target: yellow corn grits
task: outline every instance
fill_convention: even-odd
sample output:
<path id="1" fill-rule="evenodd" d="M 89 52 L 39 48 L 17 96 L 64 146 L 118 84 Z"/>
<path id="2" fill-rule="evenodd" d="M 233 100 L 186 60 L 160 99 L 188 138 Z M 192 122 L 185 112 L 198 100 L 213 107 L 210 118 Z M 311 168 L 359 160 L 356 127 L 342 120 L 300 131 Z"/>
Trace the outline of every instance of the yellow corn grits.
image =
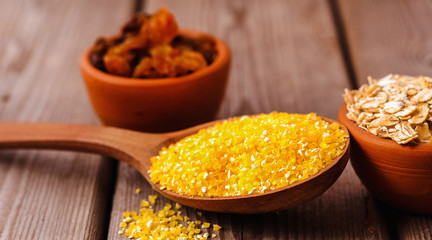
<path id="1" fill-rule="evenodd" d="M 213 223 L 213 230 L 209 230 L 211 224 L 207 222 L 202 223 L 198 220 L 192 220 L 188 217 L 183 215 L 178 209 L 181 209 L 181 205 L 177 203 L 175 204 L 176 212 L 171 204 L 167 203 L 164 208 L 158 211 L 153 210 L 158 195 L 149 195 L 149 201 L 143 200 L 141 204 L 141 208 L 139 212 L 133 212 L 127 211 L 123 213 L 123 219 L 120 225 L 121 230 L 117 233 L 124 235 L 130 239 L 144 240 L 145 239 L 173 239 L 177 240 L 196 239 L 204 240 L 218 237 L 216 233 L 222 228 L 218 225 Z"/>
<path id="2" fill-rule="evenodd" d="M 230 119 L 206 129 L 202 129 L 196 134 L 189 136 L 170 146 L 161 150 L 158 156 L 151 158 L 152 165 L 150 171 L 151 181 L 171 191 L 191 196 L 202 196 L 211 197 L 234 196 L 263 193 L 289 185 L 313 175 L 330 163 L 341 154 L 348 138 L 348 134 L 341 130 L 338 124 L 330 124 L 314 113 L 304 115 L 275 112 L 252 117 L 245 116 L 240 118 Z"/>

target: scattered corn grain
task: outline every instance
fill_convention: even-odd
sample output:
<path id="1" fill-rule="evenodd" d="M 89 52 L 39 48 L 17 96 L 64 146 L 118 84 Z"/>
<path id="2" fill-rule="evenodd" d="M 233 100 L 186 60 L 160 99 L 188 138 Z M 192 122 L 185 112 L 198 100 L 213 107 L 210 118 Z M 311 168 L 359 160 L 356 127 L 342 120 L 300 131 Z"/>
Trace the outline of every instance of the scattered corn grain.
<path id="1" fill-rule="evenodd" d="M 155 204 L 157 197 L 157 195 L 150 195 L 149 198 L 150 203 L 153 205 Z"/>
<path id="2" fill-rule="evenodd" d="M 222 227 L 216 224 L 213 225 L 213 230 L 215 231 L 219 231 L 221 228 Z"/>
<path id="3" fill-rule="evenodd" d="M 127 211 L 123 213 L 123 219 L 120 225 L 120 230 L 117 234 L 124 235 L 130 239 L 199 239 L 204 240 L 209 238 L 211 232 L 211 238 L 217 237 L 217 235 L 209 230 L 210 223 L 204 222 L 200 227 L 206 232 L 202 232 L 198 225 L 202 222 L 198 220 L 192 222 L 189 217 L 181 215 L 181 212 L 172 210 L 172 205 L 168 203 L 160 211 L 155 211 L 146 200 L 142 200 L 140 213 Z M 157 195 L 151 195 L 149 198 L 153 205 L 156 203 Z M 219 231 L 220 226 L 215 224 L 213 225 L 214 231 Z M 176 204 L 176 207 L 182 205 Z"/>
<path id="4" fill-rule="evenodd" d="M 129 211 L 125 211 L 124 213 L 123 211 L 123 217 L 125 218 L 130 217 L 130 212 Z"/>
<path id="5" fill-rule="evenodd" d="M 343 152 L 348 134 L 341 130 L 337 124 L 331 124 L 312 113 L 305 115 L 274 112 L 253 117 L 246 116 L 239 118 L 225 121 L 209 128 L 201 130 L 196 134 L 189 136 L 170 146 L 161 150 L 158 156 L 151 158 L 152 164 L 150 171 L 152 181 L 171 191 L 192 196 L 234 196 L 260 193 L 284 187 L 313 175 L 330 163 Z"/>
<path id="6" fill-rule="evenodd" d="M 141 191 L 140 187 L 139 189 L 138 187 L 135 191 L 136 194 L 139 194 Z"/>
<path id="7" fill-rule="evenodd" d="M 150 205 L 150 203 L 148 201 L 144 200 L 142 200 L 141 205 L 142 208 L 147 207 L 151 206 Z"/>

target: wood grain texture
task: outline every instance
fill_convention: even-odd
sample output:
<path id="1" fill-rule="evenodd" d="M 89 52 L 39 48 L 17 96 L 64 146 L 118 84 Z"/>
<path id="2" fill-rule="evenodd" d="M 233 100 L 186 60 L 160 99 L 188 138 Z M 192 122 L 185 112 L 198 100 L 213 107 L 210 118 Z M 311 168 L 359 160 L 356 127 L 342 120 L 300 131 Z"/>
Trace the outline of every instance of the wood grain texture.
<path id="1" fill-rule="evenodd" d="M 432 33 L 430 29 L 432 18 L 432 2 L 420 0 L 411 1 L 393 0 L 376 1 L 370 0 L 363 1 L 347 0 L 339 0 L 337 4 L 346 34 L 347 44 L 351 57 L 356 78 L 359 85 L 365 83 L 368 75 L 379 77 L 392 73 L 432 76 Z M 389 224 L 392 236 L 401 239 L 431 239 L 432 216 L 422 216 L 381 208 Z"/>
<path id="2" fill-rule="evenodd" d="M 121 22 L 128 18 L 132 8 L 132 2 L 102 1 L 0 1 L 0 121 L 43 121 L 97 124 L 97 120 L 91 110 L 79 72 L 78 62 L 81 52 L 93 42 L 96 37 L 118 28 Z M 109 214 L 115 164 L 114 160 L 102 160 L 100 156 L 52 151 L 2 151 L 0 153 L 0 239 L 100 239 L 106 236 L 106 218 Z"/>
<path id="3" fill-rule="evenodd" d="M 337 1 L 346 35 L 348 46 L 357 80 L 361 84 L 367 82 L 366 77 L 369 75 L 375 77 L 381 77 L 391 73 L 432 76 L 432 33 L 430 30 L 432 2 L 428 0 L 416 0 L 412 1 L 396 0 L 388 0 L 378 1 L 368 0 L 364 1 L 348 0 L 349 1 L 341 0 Z"/>
<path id="4" fill-rule="evenodd" d="M 342 101 L 341 94 L 349 84 L 328 2 L 315 0 L 299 1 L 270 0 L 266 1 L 192 0 L 180 1 L 170 0 L 156 1 L 150 0 L 143 6 L 149 13 L 164 5 L 174 12 L 181 26 L 210 32 L 223 39 L 232 47 L 233 63 L 227 96 L 218 118 L 278 110 L 303 113 L 314 111 L 323 116 L 334 118 Z M 117 31 L 137 6 L 131 1 L 0 1 L 0 121 L 45 121 L 94 124 L 98 123 L 88 102 L 78 69 L 78 60 L 81 53 L 98 36 L 111 34 Z M 51 151 L 8 151 L 0 151 L 0 239 L 98 239 L 105 238 L 115 171 L 115 162 L 111 159 L 102 161 L 99 156 Z M 222 225 L 224 229 L 219 235 L 219 239 L 406 239 L 431 239 L 432 220 L 430 216 L 411 215 L 386 208 L 372 199 L 355 176 L 352 167 L 348 166 L 340 178 L 331 189 L 313 201 L 295 208 L 277 213 L 253 215 L 230 215 L 205 212 L 201 218 L 194 209 L 186 208 L 182 210 L 193 219 L 200 219 Z M 337 0 L 335 5 L 340 10 L 355 78 L 363 84 L 367 75 L 381 76 L 391 72 L 432 75 L 432 51 L 430 26 L 432 2 L 420 0 L 347 1 Z M 126 210 L 138 210 L 140 201 L 155 193 L 137 171 L 120 163 L 108 235 L 108 239 L 127 239 L 117 234 L 122 212 Z M 157 207 L 162 207 L 167 200 L 161 197 Z M 141 194 L 134 194 L 137 187 L 142 189 Z M 388 221 L 389 233 L 383 219 Z"/>
<path id="5" fill-rule="evenodd" d="M 341 95 L 344 88 L 349 86 L 330 9 L 326 1 L 213 1 L 191 0 L 185 1 L 166 0 L 162 1 L 145 1 L 144 11 L 151 13 L 164 4 L 175 15 L 180 26 L 209 32 L 226 41 L 231 48 L 233 59 L 227 96 L 218 118 L 241 115 L 275 111 L 281 111 L 305 113 L 313 111 L 324 116 L 335 118 L 342 101 Z M 337 182 L 323 195 L 308 203 L 295 208 L 277 213 L 250 215 L 231 215 L 204 212 L 203 216 L 212 222 L 220 224 L 224 229 L 218 239 L 389 239 L 383 218 L 376 210 L 376 204 L 372 201 L 349 165 Z M 138 210 L 140 200 L 146 198 L 151 191 L 138 173 L 121 163 L 111 217 L 109 238 L 126 239 L 117 235 L 122 210 Z M 192 218 L 198 218 L 194 209 L 185 208 Z M 139 186 L 144 192 L 139 195 L 133 194 Z M 164 198 L 158 207 L 164 205 Z"/>
<path id="6" fill-rule="evenodd" d="M 226 41 L 231 48 L 233 58 L 231 76 L 225 103 L 221 111 L 220 117 L 276 111 L 304 113 L 315 112 L 326 117 L 335 118 L 338 106 L 342 104 L 341 94 L 347 85 L 346 76 L 329 8 L 324 1 L 305 1 L 301 3 L 286 1 L 271 0 L 265 3 L 258 1 L 210 1 L 190 0 L 188 1 L 146 1 L 146 11 L 152 12 L 165 4 L 175 15 L 181 27 L 196 29 L 213 34 Z"/>

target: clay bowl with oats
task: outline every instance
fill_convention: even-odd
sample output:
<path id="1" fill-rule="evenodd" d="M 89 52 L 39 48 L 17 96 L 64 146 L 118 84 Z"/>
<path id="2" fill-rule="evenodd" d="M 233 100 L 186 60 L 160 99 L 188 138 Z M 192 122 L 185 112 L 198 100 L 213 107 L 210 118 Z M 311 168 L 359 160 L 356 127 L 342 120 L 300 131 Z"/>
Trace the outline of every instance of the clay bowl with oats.
<path id="1" fill-rule="evenodd" d="M 339 121 L 347 127 L 351 135 L 351 153 L 350 157 L 352 165 L 356 173 L 362 182 L 374 197 L 386 204 L 400 210 L 410 212 L 424 214 L 432 214 L 432 143 L 426 143 L 399 145 L 395 141 L 376 136 L 362 129 L 355 123 L 346 117 L 347 111 L 346 104 L 343 104 L 339 111 L 338 117 Z"/>

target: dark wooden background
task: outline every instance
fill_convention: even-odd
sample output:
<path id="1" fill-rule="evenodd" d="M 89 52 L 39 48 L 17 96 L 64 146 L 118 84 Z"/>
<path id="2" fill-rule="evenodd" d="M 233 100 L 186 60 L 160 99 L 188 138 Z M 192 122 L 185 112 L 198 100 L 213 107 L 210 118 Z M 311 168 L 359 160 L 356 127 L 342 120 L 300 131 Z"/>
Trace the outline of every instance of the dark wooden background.
<path id="1" fill-rule="evenodd" d="M 158 0 L 134 1 L 130 0 L 14 1 L 0 0 L 0 121 L 64 122 L 69 123 L 100 124 L 91 108 L 80 76 L 78 63 L 81 53 L 99 36 L 107 36 L 119 31 L 120 26 L 135 12 L 143 11 L 152 12 L 164 5 L 175 14 L 180 26 L 209 32 L 226 41 L 231 48 L 233 59 L 227 95 L 217 118 L 276 111 L 304 113 L 314 112 L 334 119 L 341 104 L 343 88 L 355 88 L 366 82 L 366 75 L 380 77 L 390 73 L 432 76 L 432 1 L 428 0 L 238 0 Z M 0 239 L 128 239 L 117 234 L 122 212 L 128 210 L 138 210 L 140 201 L 153 192 L 141 175 L 130 167 L 115 160 L 95 155 L 57 151 L 1 150 L 0 155 Z M 405 213 L 387 207 L 371 198 L 349 164 L 339 180 L 323 195 L 308 203 L 283 212 L 255 215 L 230 215 L 204 212 L 203 217 L 197 216 L 196 210 L 188 208 L 183 209 L 189 216 L 222 225 L 219 239 L 432 239 L 432 217 Z M 168 200 L 160 198 L 159 205 L 163 205 Z M 135 193 L 136 188 L 142 188 L 140 195 Z"/>

